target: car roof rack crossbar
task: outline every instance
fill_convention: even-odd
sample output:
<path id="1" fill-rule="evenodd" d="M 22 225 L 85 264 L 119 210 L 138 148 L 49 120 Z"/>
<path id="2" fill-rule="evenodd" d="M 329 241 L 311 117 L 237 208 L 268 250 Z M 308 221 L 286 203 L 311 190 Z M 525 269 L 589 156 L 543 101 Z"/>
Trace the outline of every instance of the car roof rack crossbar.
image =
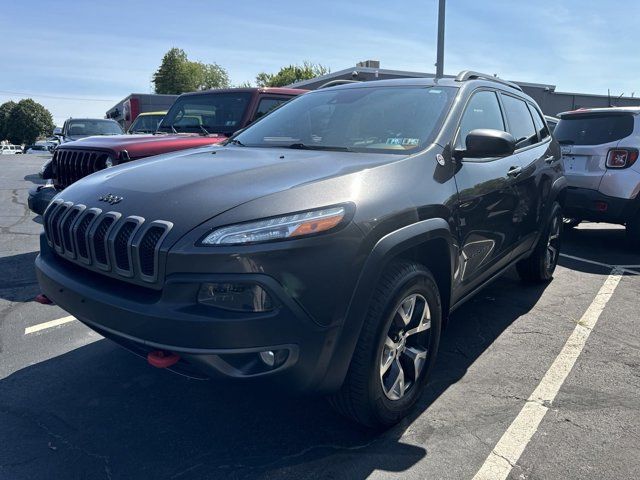
<path id="1" fill-rule="evenodd" d="M 353 83 L 361 83 L 361 81 L 359 80 L 341 79 L 337 79 L 325 83 L 318 87 L 318 89 L 321 89 L 335 86 Z"/>
<path id="2" fill-rule="evenodd" d="M 465 70 L 462 71 L 456 76 L 455 81 L 462 82 L 473 79 L 479 79 L 491 81 L 505 85 L 520 91 L 523 89 L 518 85 L 495 76 L 474 71 Z"/>

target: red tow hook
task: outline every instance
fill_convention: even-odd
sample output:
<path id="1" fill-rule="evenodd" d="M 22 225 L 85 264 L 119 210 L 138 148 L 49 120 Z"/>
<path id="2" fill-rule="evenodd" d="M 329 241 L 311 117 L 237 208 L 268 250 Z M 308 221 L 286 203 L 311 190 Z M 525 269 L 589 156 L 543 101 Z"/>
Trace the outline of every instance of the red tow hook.
<path id="1" fill-rule="evenodd" d="M 37 295 L 34 300 L 39 303 L 41 304 L 50 305 L 55 303 L 45 295 L 41 293 L 42 294 Z"/>
<path id="2" fill-rule="evenodd" d="M 148 363 L 153 366 L 157 368 L 167 368 L 177 363 L 180 359 L 180 357 L 177 353 L 160 350 L 156 350 L 148 353 L 147 358 Z"/>

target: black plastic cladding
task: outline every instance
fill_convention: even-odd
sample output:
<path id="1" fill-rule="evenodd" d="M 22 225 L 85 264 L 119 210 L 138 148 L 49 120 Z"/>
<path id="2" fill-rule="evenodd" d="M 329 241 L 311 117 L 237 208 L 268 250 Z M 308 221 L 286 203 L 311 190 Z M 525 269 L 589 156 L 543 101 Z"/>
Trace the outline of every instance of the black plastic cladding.
<path id="1" fill-rule="evenodd" d="M 154 283 L 158 283 L 158 258 L 160 244 L 172 226 L 171 222 L 159 221 L 148 222 L 145 226 L 145 219 L 135 216 L 123 217 L 117 212 L 104 212 L 96 208 L 87 209 L 84 205 L 76 205 L 57 199 L 45 213 L 43 222 L 48 243 L 61 257 L 96 271 L 110 274 L 115 277 Z"/>

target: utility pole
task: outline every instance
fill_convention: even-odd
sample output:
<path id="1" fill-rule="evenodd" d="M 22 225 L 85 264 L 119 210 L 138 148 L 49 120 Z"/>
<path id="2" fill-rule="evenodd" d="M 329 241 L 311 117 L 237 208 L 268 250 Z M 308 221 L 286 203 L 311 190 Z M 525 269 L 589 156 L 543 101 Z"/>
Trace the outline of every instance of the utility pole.
<path id="1" fill-rule="evenodd" d="M 445 21 L 445 8 L 446 0 L 439 0 L 438 17 L 438 27 L 437 50 L 436 73 L 436 78 L 441 78 L 444 74 L 444 43 Z"/>

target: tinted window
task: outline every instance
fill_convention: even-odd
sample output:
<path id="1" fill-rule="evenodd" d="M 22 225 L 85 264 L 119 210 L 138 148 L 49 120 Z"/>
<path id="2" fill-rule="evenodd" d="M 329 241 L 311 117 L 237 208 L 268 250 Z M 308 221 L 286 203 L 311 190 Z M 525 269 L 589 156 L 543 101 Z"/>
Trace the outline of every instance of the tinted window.
<path id="1" fill-rule="evenodd" d="M 534 121 L 535 127 L 538 134 L 540 140 L 546 139 L 549 135 L 549 130 L 546 125 L 541 115 L 537 109 L 531 105 L 527 104 Z"/>
<path id="2" fill-rule="evenodd" d="M 129 133 L 151 133 L 155 132 L 164 115 L 140 115 L 136 119 L 129 129 Z"/>
<path id="3" fill-rule="evenodd" d="M 432 142 L 458 89 L 449 87 L 364 87 L 318 90 L 295 98 L 240 134 L 237 138 L 244 145 L 262 147 L 281 147 L 395 153 L 402 154 L 420 149 Z"/>
<path id="4" fill-rule="evenodd" d="M 263 116 L 268 113 L 275 108 L 288 100 L 283 98 L 262 98 L 259 103 L 255 114 L 253 120 L 255 120 Z"/>
<path id="5" fill-rule="evenodd" d="M 536 129 L 534 125 L 532 117 L 527 106 L 526 102 L 508 95 L 502 95 L 503 102 L 509 126 L 509 131 L 516 140 L 516 148 L 520 148 L 537 143 L 537 138 Z"/>
<path id="6" fill-rule="evenodd" d="M 595 145 L 613 142 L 629 136 L 633 132 L 634 126 L 634 116 L 630 114 L 581 114 L 577 115 L 568 115 L 561 118 L 554 132 L 559 142 L 565 144 L 588 145 Z"/>
<path id="7" fill-rule="evenodd" d="M 251 92 L 235 92 L 233 93 L 221 93 L 190 95 L 179 97 L 170 109 L 160 124 L 157 130 L 173 132 L 174 128 L 177 132 L 203 132 L 203 128 L 210 133 L 219 133 L 230 134 L 241 128 L 243 119 L 251 98 Z"/>
<path id="8" fill-rule="evenodd" d="M 73 120 L 68 123 L 67 135 L 72 136 L 84 136 L 107 135 L 112 135 L 124 133 L 119 124 L 111 120 Z"/>
<path id="9" fill-rule="evenodd" d="M 464 149 L 466 146 L 466 138 L 469 132 L 475 129 L 488 129 L 505 130 L 503 118 L 496 94 L 490 91 L 482 91 L 473 95 L 466 108 L 461 120 L 459 137 L 458 135 L 457 148 Z"/>

